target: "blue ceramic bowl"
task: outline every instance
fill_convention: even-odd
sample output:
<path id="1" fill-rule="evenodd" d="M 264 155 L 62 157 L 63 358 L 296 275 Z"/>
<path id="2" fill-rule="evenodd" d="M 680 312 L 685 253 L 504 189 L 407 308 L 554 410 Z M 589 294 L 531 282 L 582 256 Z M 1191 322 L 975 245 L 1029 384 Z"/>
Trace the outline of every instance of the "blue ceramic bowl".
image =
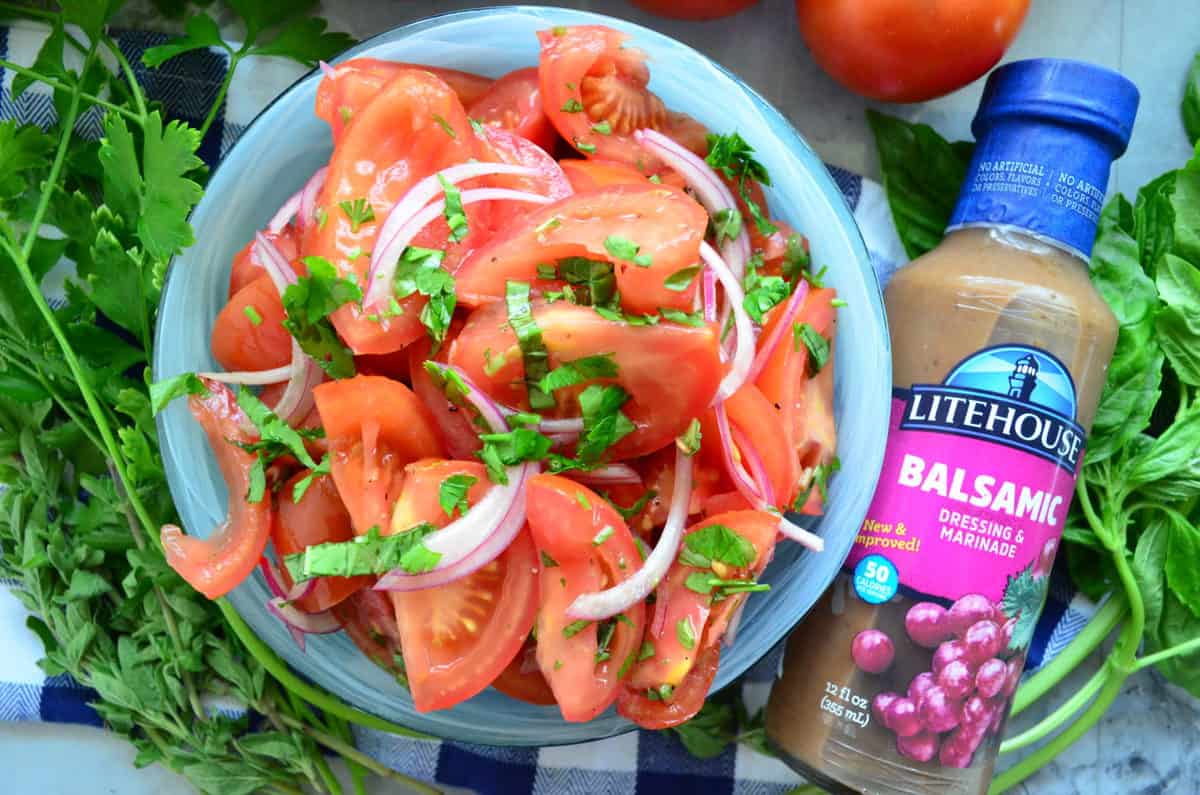
<path id="1" fill-rule="evenodd" d="M 809 237 L 814 261 L 829 268 L 828 280 L 848 303 L 840 312 L 837 340 L 836 414 L 842 471 L 832 482 L 828 512 L 815 528 L 828 542 L 824 554 L 807 554 L 793 543 L 782 543 L 764 577 L 772 590 L 750 597 L 735 645 L 724 651 L 714 688 L 726 686 L 773 647 L 806 613 L 837 573 L 865 514 L 880 470 L 888 419 L 890 384 L 890 348 L 879 287 L 851 212 L 821 161 L 778 111 L 737 78 L 701 54 L 661 34 L 616 18 L 556 8 L 512 7 L 452 13 L 398 28 L 362 43 L 338 60 L 366 56 L 456 68 L 493 76 L 538 63 L 536 31 L 558 25 L 602 24 L 626 31 L 652 59 L 652 88 L 672 109 L 689 113 L 714 131 L 738 130 L 756 149 L 775 185 L 767 191 L 772 211 Z M 224 301 L 232 256 L 315 169 L 327 162 L 331 149 L 328 127 L 312 113 L 320 74 L 315 72 L 299 80 L 256 119 L 222 163 L 191 219 L 198 242 L 173 262 L 162 298 L 154 368 L 156 378 L 217 367 L 207 346 L 213 322 Z M 527 705 L 490 690 L 448 711 L 419 715 L 407 693 L 391 676 L 368 661 L 343 634 L 309 638 L 307 653 L 299 652 L 282 625 L 264 609 L 269 593 L 258 574 L 231 594 L 232 603 L 258 635 L 303 676 L 359 708 L 421 732 L 474 743 L 530 746 L 578 742 L 619 734 L 634 727 L 611 710 L 587 724 L 564 723 L 556 708 Z M 226 491 L 205 438 L 180 400 L 158 418 L 170 490 L 189 534 L 208 536 L 226 512 Z"/>

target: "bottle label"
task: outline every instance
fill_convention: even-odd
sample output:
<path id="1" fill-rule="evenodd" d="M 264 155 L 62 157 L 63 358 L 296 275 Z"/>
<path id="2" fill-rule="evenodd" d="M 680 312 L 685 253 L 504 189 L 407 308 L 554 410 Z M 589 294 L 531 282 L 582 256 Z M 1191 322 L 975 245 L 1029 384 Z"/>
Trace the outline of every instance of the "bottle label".
<path id="1" fill-rule="evenodd" d="M 900 756 L 942 767 L 967 767 L 980 759 L 990 760 L 1046 594 L 1049 573 L 1066 519 L 1086 434 L 1077 423 L 1076 394 L 1071 374 L 1057 358 L 1033 346 L 1003 345 L 977 351 L 952 368 L 941 383 L 912 385 L 894 392 L 888 445 L 877 491 L 845 567 L 847 584 L 856 598 L 882 608 L 880 623 L 855 635 L 851 655 L 871 683 L 866 689 L 882 741 L 890 738 Z"/>

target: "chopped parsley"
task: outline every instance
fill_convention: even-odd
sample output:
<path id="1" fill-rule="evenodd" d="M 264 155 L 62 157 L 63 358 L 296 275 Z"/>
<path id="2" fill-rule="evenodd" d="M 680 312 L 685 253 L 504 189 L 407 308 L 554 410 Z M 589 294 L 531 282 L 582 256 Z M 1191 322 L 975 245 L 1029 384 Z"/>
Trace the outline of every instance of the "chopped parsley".
<path id="1" fill-rule="evenodd" d="M 699 266 L 691 266 L 676 271 L 667 277 L 664 281 L 664 287 L 669 290 L 680 292 L 687 290 L 701 270 Z"/>
<path id="2" fill-rule="evenodd" d="M 424 523 L 397 534 L 383 536 L 378 526 L 372 527 L 366 534 L 345 542 L 329 542 L 310 546 L 302 552 L 288 555 L 283 560 L 293 582 L 300 582 L 317 577 L 342 576 L 381 575 L 398 568 L 410 573 L 419 573 L 433 569 L 441 557 L 440 553 L 433 552 L 424 545 L 425 538 L 437 530 L 432 524 Z"/>
<path id="3" fill-rule="evenodd" d="M 540 556 L 542 564 L 544 568 L 551 568 L 558 567 L 559 565 L 556 560 L 545 551 L 540 551 Z"/>
<path id="4" fill-rule="evenodd" d="M 612 354 L 597 354 L 567 362 L 555 368 L 539 381 L 538 388 L 547 394 L 556 390 L 576 385 L 592 379 L 617 377 L 618 369 Z"/>
<path id="5" fill-rule="evenodd" d="M 548 356 L 542 337 L 542 333 L 533 316 L 530 301 L 530 285 L 524 282 L 508 281 L 506 288 L 506 302 L 508 321 L 517 337 L 522 356 L 530 406 L 536 410 L 551 409 L 555 404 L 554 398 L 537 386 L 549 373 Z"/>
<path id="6" fill-rule="evenodd" d="M 610 525 L 605 525 L 594 537 L 592 541 L 592 546 L 599 546 L 605 543 L 614 534 L 614 528 Z"/>
<path id="7" fill-rule="evenodd" d="M 341 341 L 327 317 L 346 303 L 360 303 L 363 297 L 361 288 L 350 280 L 339 277 L 336 268 L 323 257 L 308 256 L 303 259 L 309 273 L 286 288 L 282 297 L 282 304 L 286 315 L 283 324 L 304 352 L 308 355 L 333 379 L 353 377 L 356 372 L 352 353 Z"/>
<path id="8" fill-rule="evenodd" d="M 619 386 L 593 384 L 582 391 L 578 397 L 584 427 L 577 446 L 577 456 L 580 462 L 586 465 L 593 465 L 599 462 L 605 452 L 635 429 L 634 423 L 619 409 L 629 400 L 629 394 Z"/>
<path id="9" fill-rule="evenodd" d="M 535 234 L 540 236 L 555 229 L 559 228 L 562 224 L 561 219 L 557 216 L 553 216 L 538 225 L 534 230 Z"/>
<path id="10" fill-rule="evenodd" d="M 734 567 L 747 567 L 754 561 L 757 555 L 753 544 L 743 536 L 726 526 L 719 524 L 711 524 L 685 535 L 679 559 L 682 564 L 699 568 L 709 568 L 715 561 Z"/>
<path id="11" fill-rule="evenodd" d="M 352 233 L 358 232 L 362 224 L 375 220 L 373 208 L 366 198 L 361 197 L 351 200 L 342 200 L 339 205 L 350 221 Z"/>
<path id="12" fill-rule="evenodd" d="M 783 277 L 794 283 L 797 278 L 805 274 L 811 264 L 810 256 L 804 238 L 800 235 L 794 233 L 788 237 L 782 267 Z"/>
<path id="13" fill-rule="evenodd" d="M 578 150 L 587 154 L 594 154 L 596 150 L 596 146 L 593 144 L 581 141 L 577 137 L 574 141 L 574 145 Z"/>
<path id="14" fill-rule="evenodd" d="M 453 242 L 459 242 L 465 238 L 468 233 L 468 221 L 464 211 L 460 190 L 439 173 L 438 179 L 443 188 L 445 196 L 444 216 L 450 231 L 449 240 Z"/>
<path id="15" fill-rule="evenodd" d="M 675 628 L 677 638 L 682 646 L 688 650 L 694 650 L 696 643 L 696 637 L 690 617 L 684 617 L 677 622 Z"/>
<path id="16" fill-rule="evenodd" d="M 658 496 L 658 491 L 651 489 L 643 493 L 632 505 L 627 508 L 618 504 L 607 494 L 602 495 L 609 503 L 622 517 L 627 523 L 645 508 L 649 501 Z"/>
<path id="17" fill-rule="evenodd" d="M 185 395 L 192 396 L 209 396 L 209 391 L 206 385 L 193 373 L 184 373 L 155 382 L 149 386 L 152 413 L 156 414 L 177 398 Z"/>
<path id="18" fill-rule="evenodd" d="M 697 418 L 693 418 L 684 433 L 676 441 L 677 445 L 682 452 L 689 456 L 693 456 L 698 453 L 701 447 L 701 440 L 702 436 L 700 423 Z"/>
<path id="19" fill-rule="evenodd" d="M 609 262 L 581 257 L 569 257 L 559 261 L 557 270 L 559 275 L 572 289 L 574 298 L 572 302 L 583 306 L 610 307 L 617 302 L 616 282 L 613 266 Z"/>
<path id="20" fill-rule="evenodd" d="M 813 469 L 810 478 L 796 498 L 793 503 L 792 510 L 798 512 L 802 510 L 810 498 L 814 487 L 824 503 L 828 498 L 828 481 L 830 476 L 841 469 L 840 458 L 835 456 L 830 462 L 816 465 Z"/>
<path id="21" fill-rule="evenodd" d="M 562 112 L 571 113 L 576 113 L 584 111 L 584 107 L 578 99 L 570 98 L 565 102 L 561 108 Z"/>
<path id="22" fill-rule="evenodd" d="M 558 270 L 554 265 L 547 263 L 539 263 L 536 267 L 537 279 L 545 281 L 553 281 L 558 279 Z"/>
<path id="23" fill-rule="evenodd" d="M 807 350 L 807 370 L 810 377 L 815 375 L 823 368 L 830 358 L 830 344 L 815 328 L 806 322 L 793 323 L 793 342 L 794 350 L 800 352 L 802 344 Z"/>
<path id="24" fill-rule="evenodd" d="M 770 177 L 765 167 L 753 157 L 754 150 L 736 131 L 727 135 L 709 134 L 707 138 L 709 150 L 705 160 L 708 164 L 729 178 L 736 180 L 739 196 L 745 204 L 761 235 L 772 235 L 777 229 L 766 217 L 751 196 L 747 185 L 747 181 L 756 181 L 767 186 L 771 185 Z"/>
<path id="25" fill-rule="evenodd" d="M 480 120 L 473 118 L 469 118 L 468 121 L 472 130 L 477 137 L 483 137 L 485 133 L 485 129 L 484 125 Z"/>
<path id="26" fill-rule="evenodd" d="M 592 125 L 592 130 L 597 133 L 603 135 L 612 135 L 612 128 L 610 123 L 607 119 Z"/>
<path id="27" fill-rule="evenodd" d="M 590 501 L 587 496 L 583 491 L 578 491 L 575 495 L 576 502 L 585 510 L 591 510 L 592 506 Z"/>
<path id="28" fill-rule="evenodd" d="M 758 273 L 763 264 L 761 255 L 755 254 L 747 263 L 744 284 L 746 290 L 743 305 L 750 317 L 757 323 L 761 324 L 768 311 L 788 298 L 791 292 L 791 287 L 782 277 L 770 275 L 764 277 Z"/>
<path id="29" fill-rule="evenodd" d="M 610 646 L 616 629 L 616 620 L 614 618 L 603 621 L 598 625 L 597 640 L 597 649 L 594 660 L 596 664 L 603 662 L 611 658 Z"/>
<path id="30" fill-rule="evenodd" d="M 568 639 L 573 637 L 587 627 L 591 622 L 587 620 L 580 619 L 572 622 L 564 627 L 562 631 L 563 637 Z"/>
<path id="31" fill-rule="evenodd" d="M 695 327 L 701 327 L 705 325 L 702 311 L 697 311 L 692 313 L 688 313 L 681 310 L 669 308 L 659 309 L 663 319 L 683 325 Z"/>
<path id="32" fill-rule="evenodd" d="M 723 208 L 715 213 L 712 219 L 713 233 L 718 247 L 726 240 L 736 239 L 742 230 L 742 217 L 740 211 L 735 208 Z"/>
<path id="33" fill-rule="evenodd" d="M 433 114 L 432 118 L 445 133 L 453 139 L 457 139 L 457 133 L 445 118 L 438 114 Z"/>
<path id="34" fill-rule="evenodd" d="M 400 257 L 394 279 L 395 298 L 402 299 L 418 293 L 428 299 L 420 314 L 420 319 L 432 340 L 439 344 L 443 341 L 450 325 L 457 302 L 454 277 L 440 266 L 445 256 L 443 251 L 413 246 L 408 246 Z"/>
<path id="35" fill-rule="evenodd" d="M 253 326 L 258 326 L 262 324 L 263 318 L 255 306 L 251 305 L 247 305 L 243 308 L 243 312 Z"/>
<path id="36" fill-rule="evenodd" d="M 486 375 L 493 376 L 508 363 L 505 354 L 493 354 L 490 348 L 484 350 L 484 371 Z"/>
<path id="37" fill-rule="evenodd" d="M 760 583 L 753 579 L 725 579 L 705 571 L 697 571 L 689 574 L 685 581 L 686 588 L 701 594 L 713 594 L 718 598 L 725 598 L 736 593 L 763 592 L 770 590 L 770 584 Z"/>
<path id="38" fill-rule="evenodd" d="M 484 445 L 478 454 L 486 467 L 489 479 L 493 482 L 503 485 L 508 483 L 506 468 L 528 461 L 543 461 L 549 453 L 552 443 L 549 438 L 531 428 L 519 427 L 503 433 L 490 433 L 479 436 Z"/>
<path id="39" fill-rule="evenodd" d="M 640 267 L 651 267 L 652 259 L 649 255 L 641 254 L 639 244 L 622 236 L 616 235 L 609 235 L 604 242 L 604 247 L 609 254 L 616 259 L 631 262 Z"/>
<path id="40" fill-rule="evenodd" d="M 454 474 L 444 479 L 439 486 L 439 504 L 448 517 L 453 518 L 456 509 L 462 517 L 468 510 L 468 501 L 467 496 L 470 489 L 478 482 L 478 478 L 470 475 L 460 474 Z"/>
<path id="41" fill-rule="evenodd" d="M 640 662 L 655 656 L 655 647 L 652 641 L 647 640 L 642 643 L 637 655 L 637 661 Z"/>

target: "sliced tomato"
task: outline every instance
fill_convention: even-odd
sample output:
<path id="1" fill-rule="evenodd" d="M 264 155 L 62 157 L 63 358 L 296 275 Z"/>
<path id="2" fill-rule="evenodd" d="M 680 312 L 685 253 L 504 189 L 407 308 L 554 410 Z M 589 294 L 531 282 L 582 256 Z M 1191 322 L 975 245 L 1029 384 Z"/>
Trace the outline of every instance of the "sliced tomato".
<path id="1" fill-rule="evenodd" d="M 586 192 L 614 185 L 634 184 L 639 185 L 647 183 L 648 179 L 646 174 L 620 162 L 597 159 L 561 159 L 559 164 L 576 192 Z"/>
<path id="2" fill-rule="evenodd" d="M 351 595 L 346 599 L 332 608 L 344 631 L 364 654 L 378 665 L 402 677 L 404 673 L 399 632 L 392 603 L 387 593 L 365 588 Z"/>
<path id="3" fill-rule="evenodd" d="M 795 487 L 791 491 L 792 496 L 806 488 L 814 466 L 831 462 L 836 448 L 836 434 L 833 417 L 833 355 L 814 380 L 808 373 L 808 348 L 802 344 L 795 345 L 790 329 L 785 334 L 754 383 L 770 404 L 767 423 L 774 428 L 781 428 L 796 456 Z M 830 340 L 835 334 L 836 309 L 832 303 L 837 293 L 831 288 L 811 289 L 795 321 L 807 323 Z M 760 339 L 767 339 L 781 319 L 782 312 L 772 311 L 769 315 Z M 820 513 L 820 496 L 814 488 L 804 512 Z"/>
<path id="4" fill-rule="evenodd" d="M 643 52 L 625 46 L 628 35 L 604 26 L 586 25 L 539 31 L 541 46 L 539 74 L 546 111 L 561 136 L 584 155 L 622 162 L 652 174 L 658 164 L 634 140 L 632 136 L 637 129 L 651 128 L 668 135 L 686 147 L 702 155 L 706 152 L 706 129 L 686 115 L 669 111 L 661 100 L 648 89 L 649 75 Z"/>
<path id="5" fill-rule="evenodd" d="M 694 717 L 702 708 L 718 669 L 720 658 L 720 646 L 714 646 L 701 650 L 695 664 L 667 699 L 648 697 L 646 691 L 623 688 L 617 703 L 618 713 L 645 729 L 657 730 L 676 726 Z"/>
<path id="6" fill-rule="evenodd" d="M 450 402 L 423 365 L 428 360 L 446 363 L 448 347 L 443 345 L 437 355 L 431 357 L 431 341 L 420 340 L 406 349 L 410 359 L 410 371 L 412 375 L 412 388 L 432 416 L 446 452 L 455 459 L 473 459 L 475 454 L 482 446 L 479 436 L 480 430 L 473 422 L 471 411 Z M 462 320 L 457 320 L 451 327 L 449 338 L 454 339 L 462 327 Z"/>
<path id="7" fill-rule="evenodd" d="M 411 693 L 417 709 L 423 712 L 450 707 L 484 690 L 514 659 L 532 629 L 537 612 L 538 558 L 529 534 L 523 530 L 500 557 L 464 578 L 431 589 L 392 593 Z M 475 462 L 435 460 L 419 462 L 406 468 L 404 486 L 392 520 L 393 530 L 406 529 L 424 521 L 440 528 L 450 521 L 438 500 L 441 483 L 451 475 L 470 475 L 478 480 L 467 492 L 468 505 L 473 507 L 491 486 L 481 465 Z"/>
<path id="8" fill-rule="evenodd" d="M 252 260 L 250 251 L 255 241 L 251 241 L 235 255 L 231 270 L 229 294 L 231 298 L 241 289 L 262 276 L 266 271 Z M 277 236 L 263 229 L 263 234 L 274 243 L 279 252 L 291 263 L 299 257 L 299 242 L 295 229 L 288 225 Z"/>
<path id="9" fill-rule="evenodd" d="M 267 406 L 273 409 L 277 406 L 287 387 L 287 381 L 267 385 L 259 395 L 260 400 Z M 328 440 L 322 435 L 317 438 L 305 438 L 304 443 L 306 448 L 314 460 L 319 460 L 329 451 Z M 299 424 L 292 424 L 298 430 L 319 430 L 324 432 L 319 413 L 315 405 L 308 413 Z M 289 472 L 300 467 L 299 461 L 290 455 L 286 455 L 275 460 L 279 463 L 285 463 Z"/>
<path id="10" fill-rule="evenodd" d="M 250 471 L 257 457 L 237 445 L 258 441 L 244 429 L 248 423 L 232 392 L 224 384 L 206 380 L 208 394 L 189 397 L 189 408 L 205 432 L 227 487 L 229 512 L 225 521 L 206 539 L 185 535 L 179 527 L 169 524 L 162 528 L 161 539 L 167 563 L 191 586 L 210 599 L 216 599 L 230 592 L 250 575 L 260 560 L 270 535 L 272 522 L 272 501 L 269 490 L 257 504 L 246 501 L 250 484 Z"/>
<path id="11" fill-rule="evenodd" d="M 331 454 L 331 473 L 339 494 L 350 515 L 355 532 L 363 535 L 373 526 L 387 529 L 393 500 L 398 493 L 403 467 L 416 460 L 441 456 L 441 444 L 433 430 L 431 417 L 412 391 L 398 382 L 377 376 L 357 376 L 353 378 L 323 383 L 314 390 L 316 405 L 324 426 Z"/>
<path id="12" fill-rule="evenodd" d="M 551 367 L 590 355 L 610 354 L 618 369 L 616 380 L 631 396 L 621 409 L 634 424 L 636 429 L 607 452 L 614 461 L 641 456 L 670 444 L 712 402 L 723 372 L 715 326 L 695 327 L 666 322 L 650 326 L 638 326 L 603 318 L 592 309 L 562 301 L 551 304 L 533 302 L 533 318 L 541 330 Z M 501 301 L 473 312 L 461 334 L 450 344 L 449 359 L 490 395 L 506 405 L 521 406 L 527 405 L 522 356 Z M 579 416 L 579 408 L 571 390 L 557 390 L 560 416 Z"/>
<path id="13" fill-rule="evenodd" d="M 368 58 L 356 58 L 337 65 L 334 69 L 334 75 L 323 78 L 318 88 L 315 111 L 316 115 L 330 124 L 337 143 L 346 125 L 372 100 L 377 96 L 386 84 L 402 70 L 415 69 L 432 73 L 452 88 L 463 106 L 467 106 L 475 102 L 488 92 L 493 82 L 490 78 L 456 70 Z"/>
<path id="14" fill-rule="evenodd" d="M 625 610 L 623 618 L 615 617 L 605 657 L 601 652 L 598 623 L 591 622 L 581 625 L 565 614 L 578 595 L 605 589 L 625 580 L 641 567 L 641 558 L 632 536 L 619 514 L 600 495 L 562 476 L 541 474 L 531 479 L 526 489 L 529 525 L 544 563 L 540 579 L 541 608 L 538 621 L 537 660 L 566 721 L 588 721 L 602 712 L 616 699 L 621 679 L 633 662 L 644 632 L 645 608 L 640 602 Z"/>
<path id="15" fill-rule="evenodd" d="M 325 474 L 314 478 L 299 502 L 293 501 L 293 492 L 297 484 L 312 473 L 305 470 L 296 474 L 283 486 L 278 501 L 278 515 L 272 531 L 272 539 L 277 554 L 281 557 L 302 552 L 309 547 L 317 544 L 350 540 L 354 535 L 350 518 L 338 494 L 332 478 Z M 368 576 L 352 577 L 322 577 L 317 579 L 311 591 L 295 603 L 302 611 L 313 613 L 326 610 L 341 602 L 354 593 L 370 584 L 372 578 Z M 286 567 L 281 565 L 280 570 L 286 586 L 290 588 L 292 583 Z"/>
<path id="16" fill-rule="evenodd" d="M 533 193 L 557 200 L 569 196 L 574 190 L 556 161 L 538 145 L 514 133 L 489 126 L 476 136 L 481 151 L 480 160 L 527 167 L 537 171 L 534 176 L 494 175 L 480 179 L 489 186 Z M 487 202 L 488 220 L 492 232 L 505 229 L 516 220 L 526 216 L 532 206 L 528 203 L 509 201 Z"/>
<path id="17" fill-rule="evenodd" d="M 553 692 L 539 668 L 536 656 L 536 643 L 528 641 L 509 664 L 492 683 L 493 688 L 514 699 L 537 705 L 552 705 L 556 703 Z"/>
<path id="18" fill-rule="evenodd" d="M 404 382 L 410 382 L 409 357 L 407 351 L 397 351 L 384 354 L 362 354 L 354 357 L 356 371 L 361 374 L 385 376 L 393 380 Z"/>
<path id="19" fill-rule="evenodd" d="M 483 96 L 466 106 L 469 116 L 485 125 L 514 133 L 530 141 L 548 152 L 553 149 L 558 135 L 546 114 L 542 101 L 537 68 L 530 67 L 511 72 L 497 79 Z"/>
<path id="20" fill-rule="evenodd" d="M 799 473 L 797 459 L 786 433 L 781 433 L 774 405 L 754 384 L 746 384 L 724 402 L 731 429 L 736 459 L 741 460 L 746 446 L 752 447 L 762 464 L 775 496 L 775 507 L 782 509 L 789 505 Z M 703 440 L 710 442 L 705 451 L 705 461 L 712 463 L 719 453 L 720 433 L 713 411 L 709 410 L 701 422 Z M 790 335 L 781 345 L 792 345 Z M 724 467 L 724 458 L 719 458 L 719 465 Z M 742 460 L 748 471 L 754 471 Z"/>
<path id="21" fill-rule="evenodd" d="M 576 256 L 612 262 L 623 309 L 633 313 L 655 313 L 666 307 L 690 312 L 699 280 L 694 278 L 681 290 L 668 289 L 665 281 L 678 270 L 696 266 L 708 221 L 707 211 L 683 191 L 666 186 L 649 183 L 611 186 L 586 193 L 578 193 L 525 214 L 524 218 L 466 257 L 456 272 L 459 300 L 467 306 L 478 306 L 504 297 L 507 281 L 536 281 L 539 264 Z M 610 249 L 621 242 L 636 244 L 648 261 L 640 265 L 617 257 Z"/>
<path id="22" fill-rule="evenodd" d="M 261 272 L 260 276 L 238 291 L 223 308 L 215 320 L 211 337 L 211 349 L 214 357 L 226 370 L 235 371 L 270 369 L 286 365 L 291 361 L 292 347 L 290 334 L 282 325 L 285 315 L 279 294 L 269 276 Z"/>
<path id="23" fill-rule="evenodd" d="M 702 511 L 706 517 L 730 511 L 752 510 L 754 506 L 737 490 L 718 493 L 713 495 L 704 501 Z"/>
<path id="24" fill-rule="evenodd" d="M 305 253 L 321 256 L 333 263 L 343 275 L 353 274 L 360 284 L 365 284 L 370 258 L 366 253 L 374 249 L 377 233 L 393 206 L 417 181 L 441 169 L 465 161 L 476 155 L 472 134 L 460 101 L 445 83 L 427 71 L 400 70 L 359 113 L 335 149 L 330 162 L 327 180 L 318 200 L 318 208 L 326 214 L 325 223 L 311 226 L 313 232 L 305 239 Z M 391 353 L 425 334 L 419 318 L 426 299 L 417 293 L 399 302 L 402 314 L 372 321 L 370 312 L 348 303 L 331 315 L 337 331 L 355 353 Z M 447 247 L 448 227 L 440 217 L 415 238 L 414 245 L 441 249 Z M 453 261 L 486 226 L 478 214 L 479 206 L 467 206 L 468 227 L 473 230 L 464 241 L 448 246 L 447 261 Z M 356 199 L 364 210 L 355 222 L 350 213 Z M 368 204 L 373 217 L 370 221 L 362 218 Z"/>
<path id="25" fill-rule="evenodd" d="M 673 494 L 675 475 L 675 446 L 669 445 L 632 463 L 642 478 L 642 485 L 621 485 L 612 487 L 606 493 L 610 500 L 625 509 L 630 508 L 650 490 L 655 494 L 645 502 L 644 508 L 627 521 L 631 530 L 645 539 L 651 539 L 653 531 L 665 524 Z M 721 470 L 700 459 L 695 459 L 693 463 L 692 489 L 688 515 L 701 513 L 716 488 L 721 486 Z"/>
<path id="26" fill-rule="evenodd" d="M 773 553 L 779 521 L 774 515 L 758 511 L 737 511 L 712 516 L 686 529 L 685 538 L 707 527 L 721 524 L 749 541 L 755 550 L 755 558 L 744 566 L 737 567 L 715 560 L 709 570 L 701 570 L 676 559 L 655 592 L 656 597 L 645 640 L 653 647 L 653 654 L 635 665 L 628 678 L 628 687 L 639 692 L 658 689 L 663 685 L 676 688 L 682 685 L 706 648 L 718 645 L 732 611 L 746 596 L 740 593 L 714 603 L 711 595 L 699 593 L 687 585 L 688 578 L 695 573 L 704 571 L 725 579 L 757 578 Z"/>

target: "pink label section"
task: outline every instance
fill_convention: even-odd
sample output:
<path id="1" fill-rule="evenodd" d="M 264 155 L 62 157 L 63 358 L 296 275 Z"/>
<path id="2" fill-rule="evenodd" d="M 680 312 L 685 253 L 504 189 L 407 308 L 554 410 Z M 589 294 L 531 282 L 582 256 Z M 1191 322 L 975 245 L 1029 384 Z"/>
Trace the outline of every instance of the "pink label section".
<path id="1" fill-rule="evenodd" d="M 896 566 L 901 584 L 923 593 L 952 600 L 969 593 L 980 593 L 997 602 L 1002 598 L 1007 579 L 1037 559 L 1047 541 L 1061 537 L 1076 479 L 1054 463 L 998 443 L 924 430 L 900 430 L 905 401 L 893 399 L 887 450 L 875 497 L 845 565 L 849 571 L 868 554 L 884 555 Z"/>

